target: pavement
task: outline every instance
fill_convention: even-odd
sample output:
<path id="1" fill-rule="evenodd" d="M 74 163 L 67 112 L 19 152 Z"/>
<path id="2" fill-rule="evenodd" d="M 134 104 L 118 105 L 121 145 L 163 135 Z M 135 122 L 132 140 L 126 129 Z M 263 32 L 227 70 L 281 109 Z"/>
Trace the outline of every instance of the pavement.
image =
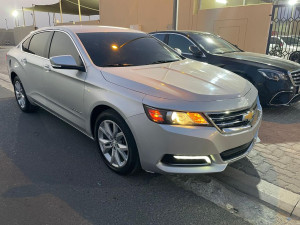
<path id="1" fill-rule="evenodd" d="M 263 121 L 259 134 L 261 141 L 251 152 L 248 157 L 232 164 L 223 173 L 210 175 L 183 175 L 165 176 L 142 173 L 135 177 L 124 178 L 112 173 L 100 162 L 92 142 L 75 130 L 43 110 L 39 110 L 36 114 L 25 114 L 20 112 L 10 91 L 12 87 L 9 83 L 7 73 L 0 63 L 0 70 L 7 74 L 0 74 L 0 160 L 4 160 L 2 169 L 0 163 L 0 206 L 0 225 L 2 216 L 4 221 L 9 220 L 13 212 L 25 210 L 25 214 L 15 218 L 15 224 L 25 218 L 27 214 L 33 216 L 33 220 L 28 219 L 28 224 L 39 221 L 45 221 L 51 215 L 55 215 L 58 220 L 50 220 L 49 224 L 63 224 L 56 221 L 64 221 L 64 224 L 99 224 L 101 219 L 109 224 L 127 224 L 142 224 L 143 220 L 138 216 L 137 220 L 128 220 L 129 215 L 132 219 L 141 214 L 145 224 L 197 224 L 201 223 L 214 224 L 243 224 L 249 222 L 253 224 L 300 224 L 299 220 L 291 215 L 300 216 L 300 173 L 300 104 L 288 107 L 268 108 L 264 109 Z M 26 208 L 26 202 L 27 198 L 34 210 L 45 211 L 41 216 Z M 5 50 L 0 49 L 0 62 L 5 54 Z M 264 201 L 267 205 L 258 202 L 249 195 Z M 4 199 L 7 192 L 12 194 L 10 199 Z M 218 218 L 205 218 L 205 214 L 213 215 Z M 1 205 L 2 200 L 9 200 L 7 204 Z M 112 212 L 116 215 L 111 218 L 106 218 Z M 3 211 L 9 203 L 11 208 Z M 62 207 L 61 211 L 56 209 L 58 205 Z M 129 196 L 132 201 L 128 201 L 125 195 Z M 97 214 L 99 208 L 104 211 Z M 116 197 L 119 201 L 111 202 Z M 126 217 L 122 223 L 121 216 Z M 21 201 L 24 208 L 19 207 Z M 15 203 L 11 204 L 13 198 Z M 42 207 L 45 202 L 47 206 Z"/>
<path id="2" fill-rule="evenodd" d="M 248 157 L 233 164 L 231 166 L 244 172 L 249 175 L 257 177 L 278 186 L 295 193 L 300 194 L 300 103 L 289 107 L 271 108 L 264 109 L 263 121 L 260 130 L 259 135 L 261 142 L 255 146 L 254 150 L 250 152 Z"/>
<path id="3" fill-rule="evenodd" d="M 7 74 L 7 69 L 5 63 L 6 63 L 6 59 L 5 56 L 8 51 L 11 47 L 12 46 L 0 46 L 0 73 L 5 74 Z"/>

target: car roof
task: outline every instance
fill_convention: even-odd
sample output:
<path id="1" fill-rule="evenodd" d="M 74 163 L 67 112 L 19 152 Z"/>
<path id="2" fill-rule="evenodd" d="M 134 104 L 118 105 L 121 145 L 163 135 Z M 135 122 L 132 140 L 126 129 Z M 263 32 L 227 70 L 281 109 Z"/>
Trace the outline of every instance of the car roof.
<path id="1" fill-rule="evenodd" d="M 152 32 L 149 34 L 158 33 L 175 33 L 182 34 L 186 36 L 188 36 L 192 34 L 210 35 L 214 35 L 208 32 L 197 31 L 189 30 L 166 30 L 164 31 L 158 31 Z"/>
<path id="2" fill-rule="evenodd" d="M 41 28 L 36 31 L 51 30 L 62 30 L 77 33 L 85 33 L 104 32 L 124 32 L 139 33 L 143 33 L 143 32 L 127 28 L 117 27 L 109 26 L 105 26 L 87 25 L 71 25 L 67 26 L 58 26 Z"/>

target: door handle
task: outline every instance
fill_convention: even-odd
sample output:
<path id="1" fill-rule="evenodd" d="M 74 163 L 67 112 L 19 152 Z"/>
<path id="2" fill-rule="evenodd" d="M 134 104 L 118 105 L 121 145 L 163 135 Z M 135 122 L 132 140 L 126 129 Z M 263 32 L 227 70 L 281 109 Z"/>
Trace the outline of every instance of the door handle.
<path id="1" fill-rule="evenodd" d="M 51 69 L 50 65 L 44 65 L 44 68 L 47 72 L 51 70 Z"/>
<path id="2" fill-rule="evenodd" d="M 25 58 L 24 58 L 20 60 L 22 63 L 26 64 L 27 63 L 27 59 Z"/>

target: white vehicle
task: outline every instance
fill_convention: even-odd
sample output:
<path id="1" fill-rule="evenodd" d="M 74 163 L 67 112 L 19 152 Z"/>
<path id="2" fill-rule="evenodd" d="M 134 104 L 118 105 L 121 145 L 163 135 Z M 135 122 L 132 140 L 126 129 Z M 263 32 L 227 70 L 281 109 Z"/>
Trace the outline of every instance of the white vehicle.
<path id="1" fill-rule="evenodd" d="M 300 41 L 299 37 L 295 36 L 272 36 L 270 40 L 269 54 L 287 59 L 289 59 L 291 54 L 294 52 L 299 51 L 300 51 Z"/>
<path id="2" fill-rule="evenodd" d="M 11 49 L 7 55 L 7 63 L 17 102 L 22 111 L 29 112 L 38 106 L 42 107 L 70 124 L 97 142 L 102 158 L 109 168 L 118 173 L 123 174 L 131 173 L 141 167 L 147 171 L 162 173 L 213 173 L 223 171 L 229 163 L 245 157 L 253 147 L 256 141 L 262 117 L 262 112 L 257 90 L 250 82 L 231 72 L 218 67 L 185 58 L 169 47 L 150 35 L 137 31 L 123 28 L 92 26 L 68 26 L 40 29 L 30 34 L 16 47 Z"/>

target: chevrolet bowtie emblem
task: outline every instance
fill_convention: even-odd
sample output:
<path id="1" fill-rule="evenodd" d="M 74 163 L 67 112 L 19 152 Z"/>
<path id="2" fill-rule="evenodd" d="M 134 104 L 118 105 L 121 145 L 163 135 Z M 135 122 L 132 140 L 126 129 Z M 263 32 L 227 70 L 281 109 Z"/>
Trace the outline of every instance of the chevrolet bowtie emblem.
<path id="1" fill-rule="evenodd" d="M 246 120 L 251 121 L 253 119 L 254 113 L 255 112 L 251 111 L 249 112 L 245 115 L 243 116 L 243 120 Z"/>

